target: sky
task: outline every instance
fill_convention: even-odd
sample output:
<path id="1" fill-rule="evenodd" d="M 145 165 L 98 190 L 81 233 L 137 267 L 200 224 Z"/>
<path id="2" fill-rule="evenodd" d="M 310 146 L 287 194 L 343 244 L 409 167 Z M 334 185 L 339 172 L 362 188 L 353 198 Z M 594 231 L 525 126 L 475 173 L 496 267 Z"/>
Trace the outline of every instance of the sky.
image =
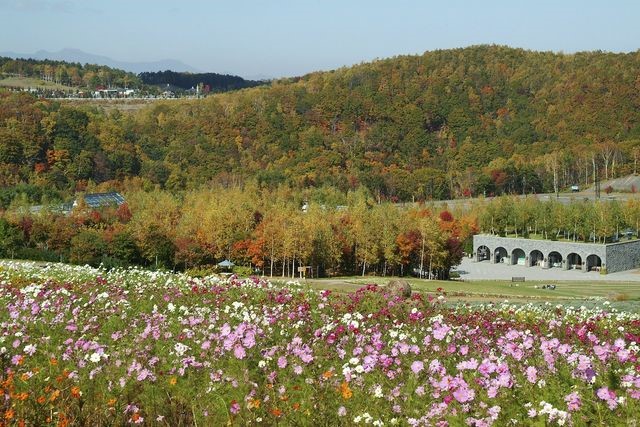
<path id="1" fill-rule="evenodd" d="M 640 1 L 634 0 L 467 0 L 386 0 L 224 0 L 0 0 L 0 51 L 33 53 L 39 50 L 58 51 L 64 48 L 73 48 L 123 61 L 144 62 L 175 58 L 201 71 L 236 74 L 246 77 L 281 77 L 302 75 L 311 71 L 327 70 L 402 54 L 420 54 L 429 50 L 454 48 L 480 44 L 497 44 L 534 50 L 564 52 L 589 51 L 636 52 L 640 47 Z"/>

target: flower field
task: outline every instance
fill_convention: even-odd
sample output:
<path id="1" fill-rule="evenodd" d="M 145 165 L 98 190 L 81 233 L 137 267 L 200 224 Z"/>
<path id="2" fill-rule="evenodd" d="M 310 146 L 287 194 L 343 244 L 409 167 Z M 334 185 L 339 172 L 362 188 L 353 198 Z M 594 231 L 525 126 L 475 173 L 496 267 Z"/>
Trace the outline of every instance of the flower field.
<path id="1" fill-rule="evenodd" d="M 597 309 L 577 309 L 551 305 L 444 306 L 441 296 L 415 295 L 407 301 L 385 293 L 381 287 L 369 286 L 349 295 L 315 291 L 295 283 L 276 285 L 260 279 L 197 279 L 178 274 L 151 272 L 136 269 L 104 271 L 83 267 L 0 262 L 0 406 L 0 425 L 184 425 L 409 425 L 413 426 L 602 425 L 630 425 L 640 419 L 640 315 L 618 312 L 605 303 Z"/>

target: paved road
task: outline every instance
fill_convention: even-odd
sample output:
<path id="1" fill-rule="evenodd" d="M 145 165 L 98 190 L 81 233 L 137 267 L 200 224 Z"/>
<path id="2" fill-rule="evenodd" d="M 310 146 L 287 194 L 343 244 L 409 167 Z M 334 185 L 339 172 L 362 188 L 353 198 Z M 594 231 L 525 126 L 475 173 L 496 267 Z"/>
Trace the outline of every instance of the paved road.
<path id="1" fill-rule="evenodd" d="M 509 280 L 513 277 L 524 277 L 528 280 L 571 281 L 611 281 L 640 282 L 640 269 L 602 275 L 596 272 L 583 272 L 579 270 L 562 270 L 559 268 L 543 269 L 540 267 L 528 267 L 516 265 L 511 265 L 500 263 L 492 265 L 489 261 L 475 262 L 468 258 L 464 258 L 461 264 L 457 269 L 462 279 L 467 280 Z"/>

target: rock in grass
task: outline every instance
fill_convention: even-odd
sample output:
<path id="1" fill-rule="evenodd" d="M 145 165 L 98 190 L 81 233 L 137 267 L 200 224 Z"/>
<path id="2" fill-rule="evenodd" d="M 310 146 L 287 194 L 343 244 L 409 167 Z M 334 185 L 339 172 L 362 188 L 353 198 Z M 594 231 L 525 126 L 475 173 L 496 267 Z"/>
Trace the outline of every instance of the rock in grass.
<path id="1" fill-rule="evenodd" d="M 385 288 L 387 292 L 393 295 L 398 296 L 405 298 L 410 298 L 412 291 L 410 284 L 405 280 L 399 279 L 396 279 L 389 281 Z"/>

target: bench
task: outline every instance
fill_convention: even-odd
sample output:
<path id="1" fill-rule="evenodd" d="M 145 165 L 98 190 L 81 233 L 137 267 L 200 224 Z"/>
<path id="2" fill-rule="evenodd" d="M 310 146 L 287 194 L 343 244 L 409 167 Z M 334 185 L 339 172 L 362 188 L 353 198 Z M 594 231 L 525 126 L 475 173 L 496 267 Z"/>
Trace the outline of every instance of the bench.
<path id="1" fill-rule="evenodd" d="M 525 277 L 512 277 L 512 282 L 523 282 L 525 281 Z"/>

